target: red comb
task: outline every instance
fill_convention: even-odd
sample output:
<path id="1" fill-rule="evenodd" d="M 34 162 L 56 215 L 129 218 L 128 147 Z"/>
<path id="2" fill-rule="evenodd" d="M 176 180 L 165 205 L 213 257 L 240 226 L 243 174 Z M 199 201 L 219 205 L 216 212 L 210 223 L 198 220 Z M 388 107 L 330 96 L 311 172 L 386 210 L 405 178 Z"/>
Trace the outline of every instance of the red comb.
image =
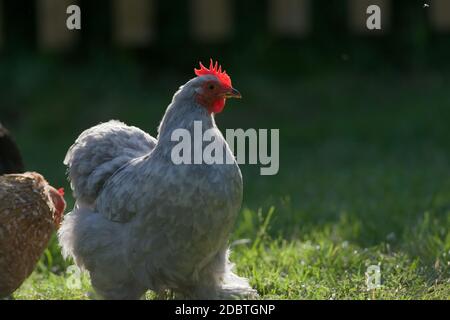
<path id="1" fill-rule="evenodd" d="M 57 190 L 59 195 L 64 196 L 65 192 L 64 193 L 64 188 L 60 188 Z"/>
<path id="2" fill-rule="evenodd" d="M 222 68 L 217 62 L 214 64 L 212 59 L 210 59 L 210 66 L 208 70 L 200 61 L 200 69 L 194 69 L 195 74 L 198 76 L 209 75 L 213 75 L 217 77 L 222 83 L 230 87 L 232 86 L 230 77 L 228 75 L 224 69 L 222 72 Z"/>

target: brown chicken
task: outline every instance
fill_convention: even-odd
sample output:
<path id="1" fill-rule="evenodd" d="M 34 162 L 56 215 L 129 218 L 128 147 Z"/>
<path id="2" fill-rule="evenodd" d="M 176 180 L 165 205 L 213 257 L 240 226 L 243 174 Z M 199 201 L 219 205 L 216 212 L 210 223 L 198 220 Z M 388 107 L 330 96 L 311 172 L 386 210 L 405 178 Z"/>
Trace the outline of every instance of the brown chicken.
<path id="1" fill-rule="evenodd" d="M 14 292 L 33 271 L 40 257 L 47 246 L 53 231 L 59 227 L 66 204 L 63 197 L 63 189 L 57 190 L 49 185 L 39 173 L 30 172 L 22 174 L 0 175 L 0 298 L 5 297 Z"/>

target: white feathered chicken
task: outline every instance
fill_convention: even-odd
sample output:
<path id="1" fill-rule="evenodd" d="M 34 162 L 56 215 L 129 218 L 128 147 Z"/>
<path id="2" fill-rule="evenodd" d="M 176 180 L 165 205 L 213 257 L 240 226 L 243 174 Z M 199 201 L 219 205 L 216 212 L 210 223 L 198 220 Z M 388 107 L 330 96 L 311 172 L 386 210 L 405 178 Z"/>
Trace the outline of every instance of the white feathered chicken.
<path id="1" fill-rule="evenodd" d="M 239 92 L 233 88 L 228 74 L 211 61 L 209 70 L 200 63 L 200 69 L 194 70 L 197 76 L 181 87 L 168 107 L 159 127 L 157 140 L 136 127 L 131 127 L 117 121 L 112 121 L 98 125 L 83 132 L 68 152 L 65 160 L 76 202 L 74 209 L 65 219 L 59 233 L 59 239 L 65 256 L 72 256 L 77 264 L 89 271 L 93 287 L 104 299 L 138 299 L 149 289 L 159 293 L 170 290 L 178 297 L 197 299 L 229 298 L 233 296 L 251 297 L 257 294 L 249 285 L 247 280 L 234 274 L 228 258 L 228 237 L 242 202 L 242 177 L 238 164 L 174 164 L 171 159 L 171 150 L 178 142 L 171 141 L 172 132 L 180 127 L 193 133 L 194 121 L 201 121 L 203 130 L 213 129 L 214 140 L 225 143 L 224 156 L 233 156 L 214 120 L 214 114 L 222 111 L 226 98 L 240 97 Z"/>

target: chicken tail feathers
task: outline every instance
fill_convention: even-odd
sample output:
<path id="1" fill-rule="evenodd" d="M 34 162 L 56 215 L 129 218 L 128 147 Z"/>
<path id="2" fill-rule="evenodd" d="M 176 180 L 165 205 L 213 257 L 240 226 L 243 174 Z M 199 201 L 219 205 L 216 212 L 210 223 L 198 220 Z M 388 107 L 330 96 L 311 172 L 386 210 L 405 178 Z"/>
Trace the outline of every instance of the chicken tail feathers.
<path id="1" fill-rule="evenodd" d="M 65 158 L 64 163 L 68 168 L 68 175 L 75 198 L 79 201 L 88 204 L 94 203 L 105 182 L 120 168 L 132 159 L 151 153 L 156 144 L 156 139 L 138 128 L 130 126 L 118 121 L 113 120 L 108 122 L 100 124 L 84 131 L 70 148 Z"/>

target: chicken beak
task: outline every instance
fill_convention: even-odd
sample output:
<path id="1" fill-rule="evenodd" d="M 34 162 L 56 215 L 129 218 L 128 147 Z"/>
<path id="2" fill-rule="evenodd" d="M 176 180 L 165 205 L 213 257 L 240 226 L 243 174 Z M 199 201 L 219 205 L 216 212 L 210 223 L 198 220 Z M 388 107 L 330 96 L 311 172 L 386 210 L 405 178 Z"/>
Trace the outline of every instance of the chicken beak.
<path id="1" fill-rule="evenodd" d="M 242 97 L 241 93 L 237 90 L 233 88 L 230 88 L 224 93 L 224 97 L 227 98 L 238 98 L 238 99 L 242 98 Z"/>

